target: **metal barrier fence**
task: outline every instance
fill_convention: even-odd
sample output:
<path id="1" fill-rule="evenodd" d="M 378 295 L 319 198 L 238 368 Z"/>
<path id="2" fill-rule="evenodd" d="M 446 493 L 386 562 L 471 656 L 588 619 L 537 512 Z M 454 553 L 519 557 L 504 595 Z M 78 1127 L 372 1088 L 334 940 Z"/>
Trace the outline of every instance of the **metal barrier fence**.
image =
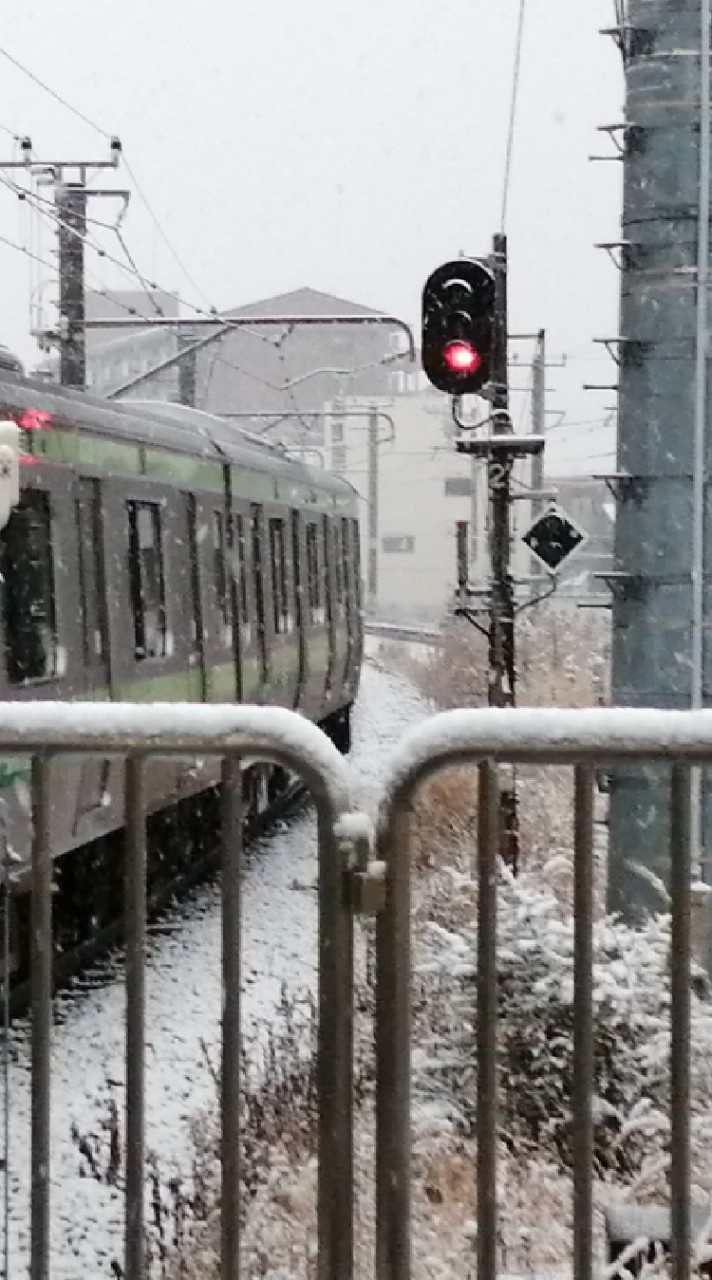
<path id="1" fill-rule="evenodd" d="M 377 914 L 376 1071 L 376 1274 L 379 1280 L 410 1280 L 410 825 L 417 787 L 441 769 L 474 761 L 479 770 L 477 980 L 477 1280 L 494 1280 L 497 1271 L 496 1126 L 498 763 L 574 765 L 574 790 L 574 1273 L 578 1280 L 591 1280 L 593 1265 L 593 832 L 594 766 L 635 759 L 668 763 L 671 770 L 671 1197 L 673 1280 L 688 1280 L 690 1267 L 690 769 L 712 761 L 712 712 L 498 710 L 446 712 L 405 737 L 389 769 L 380 811 L 377 863 L 368 866 L 367 822 L 352 814 L 347 764 L 321 732 L 291 711 L 250 707 L 4 704 L 0 718 L 0 753 L 32 755 L 33 809 L 32 887 L 31 1280 L 48 1280 L 50 1272 L 50 1153 L 51 928 L 50 769 L 55 756 L 94 753 L 126 757 L 126 1056 L 125 1279 L 143 1280 L 145 1156 L 146 762 L 155 756 L 222 757 L 222 903 L 223 1049 L 221 1080 L 222 1277 L 238 1280 L 240 1236 L 239 1154 L 241 761 L 265 760 L 299 774 L 316 800 L 318 840 L 319 988 L 318 1067 L 318 1271 L 320 1280 L 349 1280 L 353 1270 L 353 914 L 360 910 Z"/>
<path id="2" fill-rule="evenodd" d="M 591 1280 L 593 1269 L 593 1114 L 594 1092 L 593 965 L 594 874 L 593 837 L 595 765 L 634 760 L 670 764 L 671 1032 L 671 1245 L 673 1280 L 688 1280 L 690 1272 L 690 1017 L 691 925 L 690 767 L 712 763 L 712 711 L 666 712 L 639 710 L 535 710 L 466 710 L 443 713 L 405 737 L 391 763 L 379 815 L 378 854 L 385 864 L 387 902 L 377 921 L 376 1273 L 379 1280 L 410 1280 L 411 1227 L 410 1004 L 411 816 L 418 788 L 441 769 L 476 762 L 479 776 L 476 1016 L 477 1280 L 495 1280 L 497 1269 L 496 1145 L 497 1141 L 497 981 L 496 928 L 499 827 L 497 763 L 574 765 L 574 805 L 573 1206 L 573 1269 L 576 1280 Z"/>
<path id="3" fill-rule="evenodd" d="M 316 802 L 318 839 L 319 1009 L 317 1078 L 319 1162 L 317 1201 L 320 1276 L 349 1278 L 352 1268 L 352 1165 L 353 909 L 364 873 L 368 842 L 363 822 L 341 821 L 351 812 L 347 764 L 321 731 L 291 711 L 250 707 L 17 704 L 3 703 L 0 715 L 0 753 L 32 755 L 33 832 L 31 902 L 31 1139 L 30 1280 L 48 1280 L 50 1273 L 50 1052 L 52 1017 L 52 886 L 50 772 L 55 757 L 88 753 L 125 756 L 126 1101 L 125 1214 L 125 1280 L 142 1280 L 145 1273 L 145 1138 L 146 762 L 153 757 L 222 757 L 221 866 L 223 1014 L 222 1031 L 221 1118 L 222 1197 L 221 1204 L 222 1277 L 237 1280 L 239 1273 L 240 1221 L 239 1162 L 240 1130 L 240 926 L 242 815 L 241 760 L 272 762 L 300 776 Z"/>

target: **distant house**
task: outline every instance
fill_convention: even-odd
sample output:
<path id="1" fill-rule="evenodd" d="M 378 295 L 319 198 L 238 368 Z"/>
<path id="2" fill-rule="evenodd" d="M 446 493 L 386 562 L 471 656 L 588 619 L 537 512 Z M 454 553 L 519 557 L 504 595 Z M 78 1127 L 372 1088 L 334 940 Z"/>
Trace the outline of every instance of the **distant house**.
<path id="1" fill-rule="evenodd" d="M 264 325 L 232 330 L 195 354 L 194 395 L 196 407 L 219 414 L 293 416 L 322 410 L 325 403 L 346 394 L 382 398 L 414 387 L 416 376 L 403 353 L 406 339 L 399 328 L 385 324 L 340 326 L 333 324 L 303 326 Z M 87 352 L 87 383 L 97 394 L 107 395 L 177 354 L 180 344 L 208 337 L 211 330 L 182 328 L 180 338 L 177 330 L 161 328 L 132 331 L 94 331 Z M 307 287 L 222 312 L 221 319 L 262 315 L 271 317 L 345 315 L 378 316 L 376 310 Z M 178 370 L 176 365 L 138 383 L 127 396 L 178 400 L 182 394 Z M 97 305 L 102 314 L 126 315 L 126 298 L 117 293 L 112 312 L 103 298 Z M 145 295 L 136 310 L 145 315 L 150 311 Z M 299 428 L 307 429 L 317 421 L 304 416 Z M 247 427 L 265 422 L 258 416 Z"/>

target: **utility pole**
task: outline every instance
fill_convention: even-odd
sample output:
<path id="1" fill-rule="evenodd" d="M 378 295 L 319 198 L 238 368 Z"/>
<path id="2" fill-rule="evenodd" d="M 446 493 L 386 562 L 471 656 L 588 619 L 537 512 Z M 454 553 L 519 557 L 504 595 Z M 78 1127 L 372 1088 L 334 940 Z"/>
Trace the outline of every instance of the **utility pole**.
<path id="1" fill-rule="evenodd" d="M 55 201 L 58 219 L 59 277 L 59 318 L 60 382 L 63 386 L 84 390 L 86 383 L 86 351 L 84 257 L 84 243 L 86 232 L 87 191 L 84 182 L 68 183 L 57 181 L 55 189 Z"/>
<path id="2" fill-rule="evenodd" d="M 367 597 L 370 609 L 375 611 L 378 599 L 378 550 L 379 528 L 379 460 L 378 448 L 379 444 L 378 434 L 379 414 L 377 406 L 373 406 L 369 411 L 367 430 L 367 462 L 368 524 Z"/>
<path id="3" fill-rule="evenodd" d="M 22 170 L 31 175 L 41 175 L 54 183 L 58 241 L 59 296 L 59 323 L 56 331 L 35 334 L 58 346 L 60 355 L 60 381 L 62 385 L 83 390 L 86 382 L 86 330 L 84 266 L 87 208 L 87 198 L 98 196 L 120 198 L 128 204 L 129 192 L 116 189 L 98 191 L 87 189 L 87 174 L 89 170 L 117 169 L 122 149 L 118 137 L 110 138 L 110 159 L 97 161 L 41 160 L 33 159 L 32 139 L 25 137 L 21 140 L 21 160 L 0 161 L 0 170 Z"/>
<path id="4" fill-rule="evenodd" d="M 177 337 L 181 356 L 178 366 L 178 403 L 192 407 L 196 407 L 196 392 L 197 370 L 195 335 L 189 330 L 180 328 Z"/>
<path id="5" fill-rule="evenodd" d="M 516 698 L 515 625 L 514 590 L 510 564 L 511 556 L 511 479 L 514 455 L 510 449 L 500 447 L 489 454 L 487 464 L 490 517 L 490 553 L 492 578 L 490 588 L 488 702 L 492 707 L 514 707 Z M 507 238 L 501 233 L 494 236 L 492 258 L 495 280 L 495 302 L 492 351 L 492 415 L 494 432 L 503 436 L 512 434 L 509 406 L 507 343 Z M 519 851 L 517 801 L 514 771 L 509 768 L 500 790 L 502 854 L 506 863 L 516 871 Z"/>
<path id="6" fill-rule="evenodd" d="M 532 367 L 531 423 L 533 434 L 544 436 L 546 421 L 545 387 L 546 373 L 546 342 L 545 329 L 540 329 L 537 335 Z M 544 509 L 544 450 L 532 455 L 531 472 L 532 498 L 531 503 L 531 514 L 532 522 Z M 536 557 L 532 556 L 531 569 L 532 579 L 532 598 L 538 594 L 540 587 L 536 580 L 541 578 L 541 566 Z"/>
<path id="7" fill-rule="evenodd" d="M 617 501 L 613 573 L 606 576 L 612 595 L 612 692 L 614 705 L 682 709 L 709 706 L 712 687 L 712 563 L 709 550 L 710 452 L 709 342 L 710 102 L 710 0 L 679 0 L 674 6 L 628 0 L 624 20 L 610 30 L 623 55 L 626 86 L 625 120 L 607 129 L 619 144 L 623 168 L 623 211 L 620 243 L 604 245 L 621 272 L 620 334 L 604 340 L 616 361 L 618 400 L 617 467 L 608 481 Z M 670 807 L 666 770 L 633 765 L 610 772 L 609 906 L 631 920 L 661 906 L 653 878 L 669 882 L 668 830 Z M 694 871 L 712 883 L 712 795 L 708 768 L 693 778 L 691 837 Z"/>
<path id="8" fill-rule="evenodd" d="M 452 395 L 452 418 L 461 431 L 455 440 L 456 452 L 487 461 L 490 578 L 486 593 L 469 585 L 467 521 L 457 523 L 457 593 L 454 614 L 464 617 L 486 636 L 488 645 L 488 702 L 491 707 L 506 708 L 516 705 L 515 605 L 514 584 L 511 568 L 512 524 L 512 471 L 515 459 L 543 450 L 543 436 L 515 436 L 509 412 L 507 283 L 508 269 L 506 235 L 495 234 L 489 263 L 473 258 L 447 262 L 430 274 L 424 287 L 422 301 L 422 361 L 425 374 L 435 387 Z M 517 800 L 514 769 L 501 770 L 500 803 L 500 847 L 502 859 L 516 872 L 519 853 Z M 461 416 L 462 396 L 479 393 L 490 402 L 490 435 L 476 439 L 476 429 L 486 424 Z M 484 607 L 473 605 L 473 598 L 487 595 L 486 626 L 483 622 Z"/>

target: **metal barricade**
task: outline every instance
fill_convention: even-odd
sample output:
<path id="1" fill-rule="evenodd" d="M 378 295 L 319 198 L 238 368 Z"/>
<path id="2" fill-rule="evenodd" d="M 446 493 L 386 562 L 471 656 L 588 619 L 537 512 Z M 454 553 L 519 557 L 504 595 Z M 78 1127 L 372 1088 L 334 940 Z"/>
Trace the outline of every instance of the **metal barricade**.
<path id="1" fill-rule="evenodd" d="M 477 1280 L 495 1280 L 497 1265 L 496 1145 L 497 1141 L 497 966 L 496 947 L 497 867 L 499 844 L 498 763 L 574 765 L 574 803 L 573 1208 L 573 1257 L 576 1280 L 591 1280 L 593 1265 L 593 1118 L 594 1082 L 593 969 L 594 869 L 593 836 L 595 765 L 636 760 L 670 765 L 671 1035 L 671 1243 L 674 1280 L 688 1280 L 690 1269 L 690 1029 L 691 925 L 690 768 L 712 762 L 712 711 L 584 710 L 466 710 L 443 713 L 406 736 L 391 763 L 379 814 L 378 855 L 385 865 L 386 905 L 378 916 L 376 1024 L 377 1280 L 410 1280 L 411 1189 L 410 1040 L 411 939 L 410 831 L 413 802 L 420 785 L 440 770 L 468 762 L 477 764 L 479 774 L 477 947 L 476 1116 L 477 1158 Z"/>
<path id="2" fill-rule="evenodd" d="M 349 1280 L 353 1249 L 352 1134 L 353 908 L 365 867 L 364 823 L 341 821 L 351 811 L 347 764 L 322 732 L 294 712 L 271 708 L 182 705 L 74 705 L 35 702 L 3 705 L 0 714 L 0 753 L 32 755 L 33 835 L 31 929 L 31 1280 L 48 1280 L 50 1272 L 50 1051 L 52 1016 L 52 873 L 49 774 L 54 757 L 87 753 L 125 756 L 126 1102 L 125 1221 L 125 1280 L 142 1280 L 145 1273 L 145 1137 L 146 763 L 149 757 L 222 757 L 221 870 L 223 1007 L 221 1093 L 222 1208 L 221 1213 L 222 1277 L 233 1280 L 239 1276 L 240 1218 L 239 1163 L 240 1127 L 240 924 L 242 816 L 241 760 L 272 762 L 300 776 L 316 803 L 318 838 L 319 1011 L 318 1028 L 318 1240 L 320 1277 Z"/>

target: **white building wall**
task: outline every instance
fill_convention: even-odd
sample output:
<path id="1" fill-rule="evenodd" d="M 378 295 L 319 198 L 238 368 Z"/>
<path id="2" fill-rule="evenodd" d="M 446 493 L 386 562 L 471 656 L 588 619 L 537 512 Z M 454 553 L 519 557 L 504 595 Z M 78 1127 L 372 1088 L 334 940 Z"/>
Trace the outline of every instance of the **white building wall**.
<path id="1" fill-rule="evenodd" d="M 376 608 L 382 616 L 440 619 L 446 611 L 456 588 L 456 522 L 470 522 L 470 579 L 473 584 L 485 584 L 488 576 L 486 463 L 455 453 L 448 400 L 437 393 L 428 391 L 395 396 L 377 405 L 395 421 L 394 439 L 386 419 L 379 421 L 377 595 L 374 601 L 365 590 L 364 599 L 367 608 Z M 325 464 L 351 481 L 360 496 L 363 577 L 367 588 L 369 540 L 368 503 L 368 420 L 366 416 L 372 401 L 349 399 L 326 421 Z M 529 573 L 529 558 L 522 544 L 515 544 L 514 573 Z M 522 532 L 530 503 L 517 502 L 513 511 Z"/>

